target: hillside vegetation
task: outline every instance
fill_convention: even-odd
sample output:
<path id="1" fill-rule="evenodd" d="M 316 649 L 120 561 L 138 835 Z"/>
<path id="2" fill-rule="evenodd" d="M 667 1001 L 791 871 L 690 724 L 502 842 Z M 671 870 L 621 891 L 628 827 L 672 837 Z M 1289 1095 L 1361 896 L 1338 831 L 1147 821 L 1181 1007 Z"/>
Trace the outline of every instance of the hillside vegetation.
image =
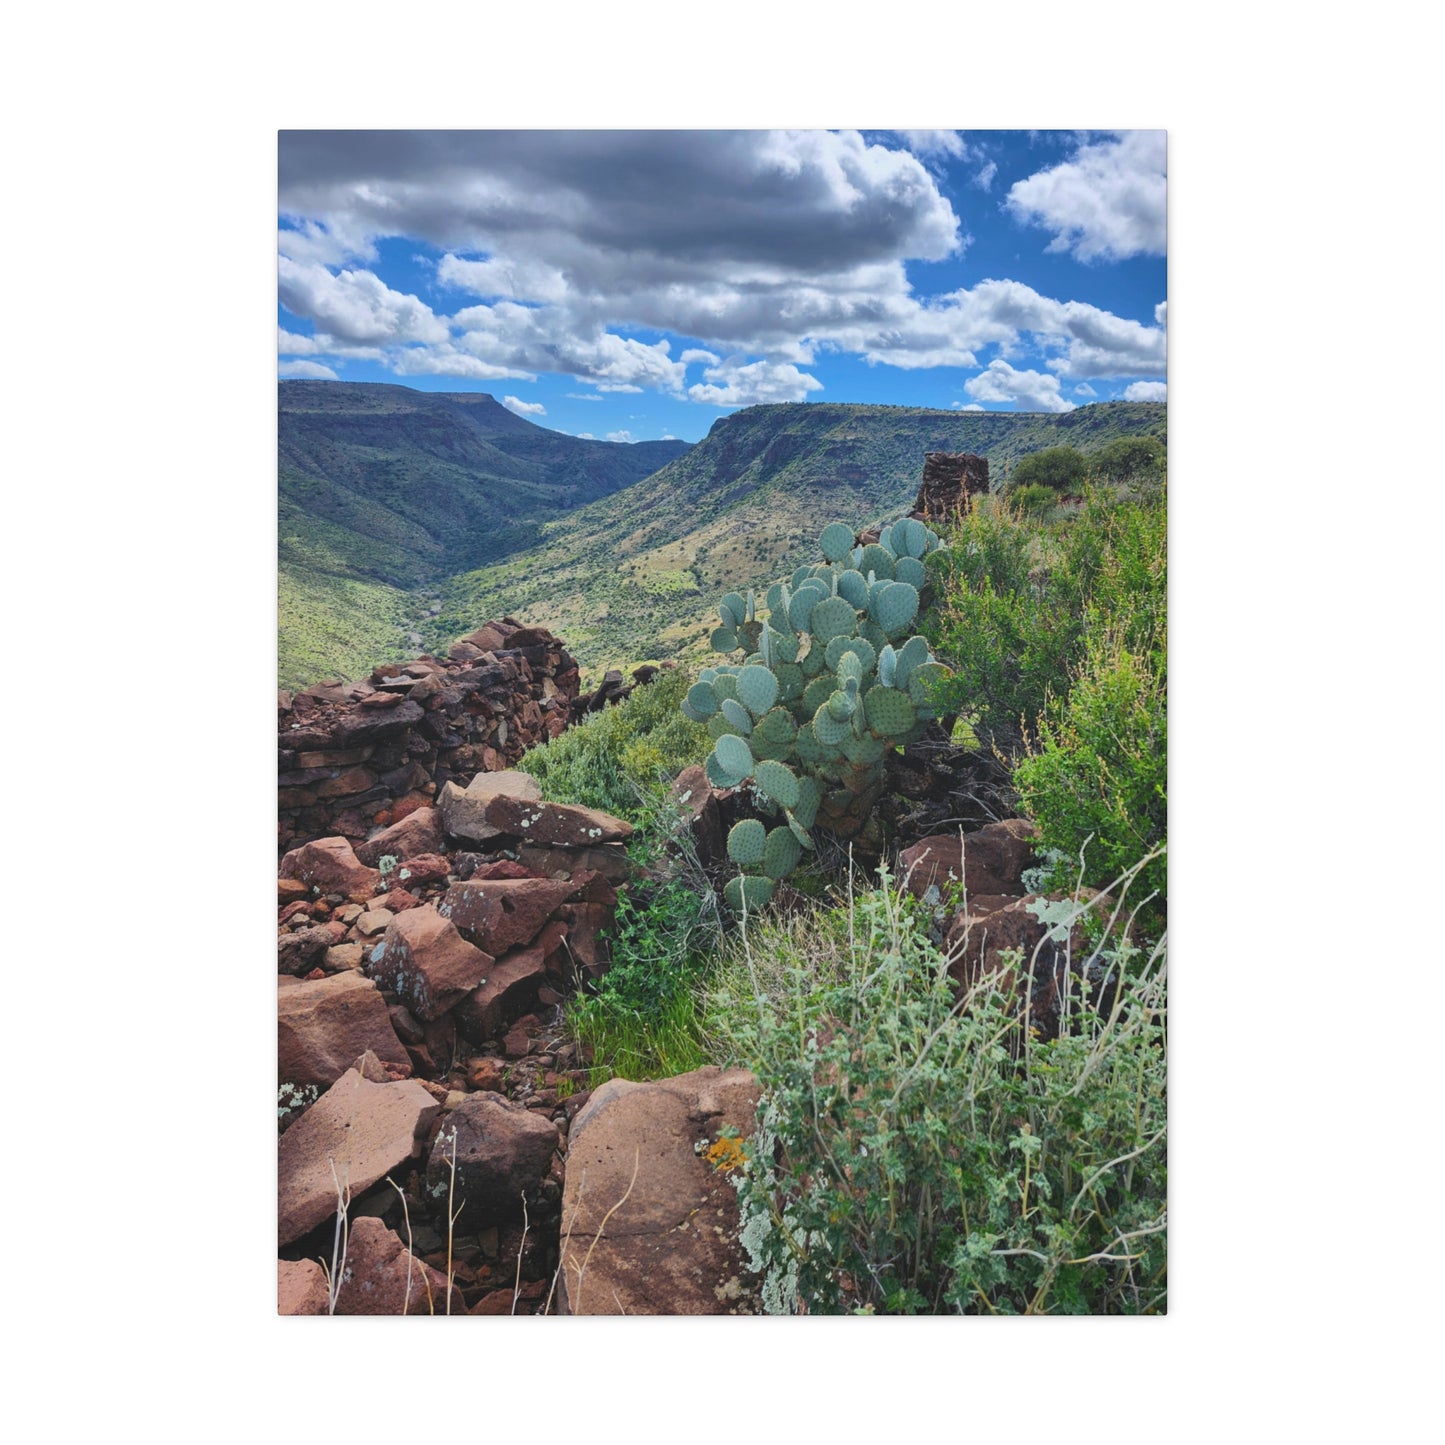
<path id="1" fill-rule="evenodd" d="M 580 439 L 547 430 L 517 416 L 484 393 L 421 393 L 400 386 L 294 380 L 279 384 L 278 424 L 280 633 L 279 669 L 282 685 L 302 685 L 336 673 L 347 674 L 415 652 L 431 606 L 430 588 L 452 574 L 489 564 L 536 543 L 543 523 L 638 481 L 688 450 L 683 442 L 611 443 Z"/>
<path id="2" fill-rule="evenodd" d="M 927 451 L 972 452 L 989 458 L 993 490 L 1001 490 L 1016 462 L 1032 452 L 1062 444 L 1090 453 L 1126 436 L 1163 438 L 1166 408 L 1159 404 L 1100 403 L 1061 415 L 946 412 L 899 407 L 809 403 L 752 407 L 718 421 L 701 443 L 645 480 L 540 527 L 540 542 L 501 563 L 455 577 L 442 590 L 445 606 L 427 636 L 455 636 L 476 617 L 504 611 L 563 635 L 580 660 L 595 667 L 698 653 L 713 625 L 705 616 L 714 594 L 773 581 L 817 535 L 820 519 L 847 519 L 852 525 L 905 511 L 917 493 L 923 457 Z"/>

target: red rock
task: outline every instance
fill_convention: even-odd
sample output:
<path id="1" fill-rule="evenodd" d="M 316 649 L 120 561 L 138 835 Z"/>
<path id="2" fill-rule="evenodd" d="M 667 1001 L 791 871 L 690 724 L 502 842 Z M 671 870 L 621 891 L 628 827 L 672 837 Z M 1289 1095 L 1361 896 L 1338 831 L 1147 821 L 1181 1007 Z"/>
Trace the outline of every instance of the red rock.
<path id="1" fill-rule="evenodd" d="M 527 1012 L 537 1001 L 538 992 L 547 976 L 549 955 L 557 945 L 552 941 L 561 931 L 559 925 L 549 924 L 536 944 L 507 953 L 493 964 L 479 987 L 454 1010 L 458 1028 L 475 1042 L 487 1042 L 507 1022 Z"/>
<path id="2" fill-rule="evenodd" d="M 307 898 L 310 890 L 307 885 L 298 879 L 282 878 L 278 880 L 277 890 L 278 904 L 285 904 Z"/>
<path id="3" fill-rule="evenodd" d="M 393 886 L 386 891 L 382 896 L 386 909 L 396 914 L 421 906 L 423 900 L 410 891 Z"/>
<path id="4" fill-rule="evenodd" d="M 450 887 L 438 908 L 440 915 L 450 919 L 482 948 L 495 957 L 512 948 L 529 943 L 538 935 L 547 919 L 576 889 L 570 880 L 558 882 L 534 878 L 478 880 L 474 878 Z"/>
<path id="5" fill-rule="evenodd" d="M 374 983 L 354 972 L 345 972 L 285 987 L 278 994 L 278 1081 L 301 1085 L 314 1084 L 328 1087 L 341 1077 L 360 1055 L 370 1050 L 394 1079 L 410 1076 L 411 1064 L 392 1026 L 386 1004 Z"/>
<path id="6" fill-rule="evenodd" d="M 278 1148 L 278 1240 L 283 1245 L 301 1238 L 337 1212 L 337 1178 L 354 1198 L 419 1153 L 417 1143 L 440 1107 L 416 1080 L 378 1083 L 362 1075 L 364 1069 L 386 1078 L 374 1056 L 363 1056 L 280 1137 Z"/>
<path id="7" fill-rule="evenodd" d="M 440 852 L 444 841 L 440 817 L 435 810 L 423 804 L 404 816 L 398 816 L 396 806 L 391 810 L 396 821 L 382 832 L 368 839 L 356 848 L 356 857 L 365 865 L 375 867 L 381 856 L 401 857 Z"/>
<path id="8" fill-rule="evenodd" d="M 707 862 L 721 859 L 725 850 L 723 827 L 718 790 L 714 789 L 701 765 L 693 765 L 680 772 L 672 786 L 671 793 L 683 810 L 700 860 Z"/>
<path id="9" fill-rule="evenodd" d="M 280 877 L 295 878 L 325 894 L 338 893 L 355 902 L 365 902 L 380 883 L 379 871 L 361 864 L 347 838 L 335 836 L 308 843 L 284 856 L 280 866 Z"/>
<path id="10" fill-rule="evenodd" d="M 1021 873 L 1035 860 L 1032 842 L 1038 835 L 1037 825 L 1023 819 L 1008 819 L 965 834 L 939 834 L 928 837 L 900 854 L 900 870 L 913 894 L 921 899 L 931 885 L 943 890 L 950 881 L 966 884 L 968 895 L 1022 895 Z"/>
<path id="11" fill-rule="evenodd" d="M 425 1178 L 427 1190 L 450 1186 L 454 1139 L 455 1143 L 456 1193 L 464 1199 L 464 1216 L 469 1227 L 521 1216 L 522 1195 L 535 1202 L 541 1182 L 547 1178 L 560 1141 L 554 1124 L 493 1092 L 472 1093 L 448 1115 L 429 1155 Z"/>
<path id="12" fill-rule="evenodd" d="M 532 1030 L 538 1026 L 538 1021 L 534 1015 L 526 1015 L 515 1023 L 505 1036 L 503 1047 L 505 1055 L 509 1058 L 524 1058 L 530 1052 L 532 1044 Z"/>
<path id="13" fill-rule="evenodd" d="M 521 864 L 510 859 L 501 859 L 496 861 L 478 866 L 471 875 L 472 880 L 483 881 L 494 879 L 514 879 L 531 878 L 539 876 Z"/>
<path id="14" fill-rule="evenodd" d="M 298 931 L 284 934 L 278 939 L 278 951 L 277 968 L 278 974 L 299 975 L 309 972 L 332 946 L 337 942 L 332 932 L 333 925 L 302 928 Z"/>
<path id="15" fill-rule="evenodd" d="M 278 1260 L 277 1314 L 285 1316 L 310 1315 L 323 1315 L 329 1313 L 329 1299 L 326 1275 L 316 1260 L 290 1261 Z"/>
<path id="16" fill-rule="evenodd" d="M 335 1311 L 339 1315 L 440 1315 L 465 1312 L 459 1288 L 452 1286 L 449 1312 L 447 1276 L 407 1251 L 404 1240 L 377 1218 L 364 1216 L 354 1219 L 349 1227 L 345 1261 Z"/>
<path id="17" fill-rule="evenodd" d="M 363 697 L 359 704 L 362 708 L 379 709 L 393 708 L 402 704 L 404 700 L 402 693 L 376 692 Z"/>
<path id="18" fill-rule="evenodd" d="M 600 873 L 614 883 L 622 883 L 631 875 L 632 867 L 625 850 L 618 846 L 571 849 L 523 842 L 516 850 L 522 863 L 537 874 L 550 878 L 571 877 L 578 870 L 583 869 Z"/>
<path id="19" fill-rule="evenodd" d="M 327 975 L 324 969 L 317 967 L 304 976 L 303 982 L 310 982 L 325 979 Z"/>
<path id="20" fill-rule="evenodd" d="M 407 857 L 398 865 L 394 875 L 395 879 L 412 888 L 431 882 L 444 880 L 449 876 L 451 867 L 449 858 L 434 852 Z"/>
<path id="21" fill-rule="evenodd" d="M 728 1178 L 699 1154 L 698 1146 L 714 1143 L 726 1126 L 745 1134 L 752 1132 L 759 1085 L 749 1072 L 709 1067 L 676 1078 L 642 1084 L 613 1079 L 595 1091 L 570 1127 L 563 1201 L 558 1297 L 562 1312 L 576 1314 L 725 1314 L 737 1310 L 745 1274 L 738 1238 L 737 1194 Z"/>
<path id="22" fill-rule="evenodd" d="M 278 914 L 278 926 L 286 923 L 292 918 L 301 914 L 310 914 L 311 906 L 307 900 L 300 899 L 285 905 Z M 301 885 L 303 889 L 306 885 Z"/>
<path id="23" fill-rule="evenodd" d="M 506 645 L 506 633 L 495 623 L 487 623 L 458 641 L 465 641 L 480 652 L 494 652 Z"/>
<path id="24" fill-rule="evenodd" d="M 634 830 L 630 823 L 598 810 L 546 802 L 530 802 L 517 797 L 502 795 L 495 798 L 486 809 L 486 821 L 506 834 L 525 839 L 534 844 L 578 848 L 591 847 L 629 838 Z"/>
<path id="25" fill-rule="evenodd" d="M 504 1092 L 505 1068 L 499 1059 L 488 1057 L 480 1057 L 470 1060 L 468 1068 L 468 1078 L 473 1088 L 478 1091 L 499 1093 Z"/>
<path id="26" fill-rule="evenodd" d="M 423 906 L 394 917 L 383 940 L 367 965 L 367 970 L 382 986 L 395 994 L 422 1021 L 435 1019 L 477 987 L 492 966 L 494 957 L 462 939 L 454 925 L 431 906 Z"/>

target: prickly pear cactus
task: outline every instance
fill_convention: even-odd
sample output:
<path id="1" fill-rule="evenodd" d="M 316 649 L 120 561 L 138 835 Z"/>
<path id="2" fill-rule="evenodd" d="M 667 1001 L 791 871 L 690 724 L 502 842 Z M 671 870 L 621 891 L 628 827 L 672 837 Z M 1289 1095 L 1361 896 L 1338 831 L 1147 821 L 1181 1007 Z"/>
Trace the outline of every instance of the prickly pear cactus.
<path id="1" fill-rule="evenodd" d="M 825 526 L 819 543 L 825 562 L 804 567 L 767 589 L 761 607 L 753 593 L 728 592 L 719 603 L 713 650 L 742 658 L 705 669 L 680 706 L 687 717 L 707 726 L 716 744 L 706 763 L 707 777 L 718 788 L 750 784 L 760 811 L 777 824 L 748 819 L 737 824 L 728 838 L 728 855 L 743 871 L 726 886 L 725 899 L 736 911 L 761 909 L 814 843 L 815 826 L 843 838 L 867 837 L 883 787 L 886 757 L 892 749 L 918 739 L 933 718 L 937 680 L 949 671 L 932 657 L 924 637 L 908 634 L 919 613 L 925 574 L 921 559 L 944 544 L 933 531 L 913 518 L 883 528 L 878 542 L 860 546 L 845 523 Z"/>

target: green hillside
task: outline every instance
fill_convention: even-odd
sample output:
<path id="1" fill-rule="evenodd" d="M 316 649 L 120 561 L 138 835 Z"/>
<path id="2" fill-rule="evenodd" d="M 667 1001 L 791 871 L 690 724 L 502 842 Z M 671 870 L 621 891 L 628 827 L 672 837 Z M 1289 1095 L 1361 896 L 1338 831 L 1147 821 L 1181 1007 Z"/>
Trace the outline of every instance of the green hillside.
<path id="1" fill-rule="evenodd" d="M 916 494 L 926 451 L 970 452 L 988 457 L 996 491 L 1017 459 L 1046 447 L 1068 445 L 1088 453 L 1125 434 L 1165 436 L 1166 408 L 1161 404 L 1100 403 L 1063 414 L 964 413 L 885 406 L 810 403 L 751 407 L 718 421 L 701 443 L 645 480 L 538 528 L 539 542 L 499 563 L 455 576 L 442 588 L 443 610 L 422 632 L 438 642 L 501 610 L 561 634 L 584 663 L 595 666 L 682 655 L 697 648 L 711 626 L 706 610 L 729 588 L 769 582 L 802 558 L 826 522 L 837 519 L 854 526 L 907 509 Z"/>
<path id="2" fill-rule="evenodd" d="M 635 483 L 688 450 L 686 442 L 611 443 L 580 439 L 544 429 L 514 414 L 488 395 L 420 393 L 400 386 L 291 380 L 279 384 L 278 463 L 279 675 L 283 685 L 300 685 L 334 673 L 353 673 L 416 650 L 407 637 L 424 624 L 430 587 L 455 573 L 485 566 L 539 542 L 545 522 Z"/>

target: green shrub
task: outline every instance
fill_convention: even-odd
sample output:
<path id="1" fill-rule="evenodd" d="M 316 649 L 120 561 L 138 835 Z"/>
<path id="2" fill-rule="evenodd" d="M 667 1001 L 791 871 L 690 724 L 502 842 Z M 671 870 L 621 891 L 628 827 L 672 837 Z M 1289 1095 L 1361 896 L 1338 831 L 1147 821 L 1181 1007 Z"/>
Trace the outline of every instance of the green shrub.
<path id="1" fill-rule="evenodd" d="M 1016 464 L 1009 479 L 1009 487 L 1018 488 L 1040 485 L 1058 492 L 1076 492 L 1081 490 L 1089 472 L 1089 461 L 1082 452 L 1070 446 L 1055 446 L 1026 455 Z"/>
<path id="2" fill-rule="evenodd" d="M 943 957 L 928 938 L 926 910 L 887 886 L 856 897 L 848 908 L 806 920 L 759 919 L 726 955 L 707 996 L 707 1034 L 731 1061 L 753 1068 L 763 1088 L 757 1125 L 739 1181 L 742 1243 L 762 1281 L 763 1306 L 772 1313 L 1155 1313 L 1164 1310 L 1166 1288 L 1165 961 L 1162 947 L 1145 957 L 1101 957 L 1121 980 L 1107 1017 L 1079 1007 L 1062 1037 L 1042 1044 L 1029 1035 L 992 977 L 980 980 L 960 1007 Z"/>
<path id="3" fill-rule="evenodd" d="M 1157 438 L 1148 436 L 1119 437 L 1091 454 L 1087 458 L 1091 474 L 1096 480 L 1121 484 L 1138 477 L 1152 477 L 1163 473 L 1167 453 L 1164 443 Z"/>
<path id="4" fill-rule="evenodd" d="M 1059 494 L 1050 487 L 1035 483 L 1019 489 L 1010 499 L 1024 514 L 1035 517 L 1047 516 L 1052 513 L 1059 502 Z"/>
<path id="5" fill-rule="evenodd" d="M 661 673 L 651 683 L 638 687 L 623 703 L 615 704 L 573 726 L 548 743 L 528 751 L 516 765 L 537 779 L 547 800 L 596 808 L 637 823 L 646 815 L 651 801 L 661 794 L 676 773 L 689 764 L 702 762 L 712 744 L 705 729 L 685 718 L 678 708 L 692 680 L 681 668 Z"/>
<path id="6" fill-rule="evenodd" d="M 1014 757 L 1022 752 L 1024 737 L 1037 733 L 1048 698 L 1064 699 L 1084 658 L 1086 635 L 1113 632 L 1132 648 L 1162 655 L 1167 597 L 1167 516 L 1164 497 L 1122 501 L 1094 490 L 1076 517 L 1044 529 L 1002 498 L 991 500 L 962 519 L 944 548 L 928 558 L 928 570 L 940 600 L 923 627 L 940 657 L 955 669 L 940 685 L 940 704 L 947 712 L 975 712 L 982 742 Z"/>
<path id="7" fill-rule="evenodd" d="M 632 849 L 639 881 L 621 887 L 616 917 L 608 936 L 612 963 L 595 990 L 569 1004 L 569 1019 L 578 1040 L 593 1049 L 593 1086 L 615 1076 L 636 1080 L 665 1077 L 699 1068 L 708 1061 L 702 1050 L 694 993 L 721 934 L 715 894 L 686 859 L 673 863 L 676 871 L 657 880 L 655 845 L 661 826 L 655 819 Z"/>
<path id="8" fill-rule="evenodd" d="M 1042 846 L 1066 853 L 1086 884 L 1103 888 L 1131 862 L 1158 848 L 1165 841 L 1167 820 L 1167 732 L 1166 683 L 1161 652 L 1133 651 L 1115 634 L 1088 644 L 1086 659 L 1065 698 L 1047 713 L 1034 752 L 1016 765 L 1014 779 L 1023 807 L 1040 826 Z M 1166 859 L 1161 855 L 1149 864 L 1140 878 L 1145 891 L 1157 891 L 1159 898 L 1142 917 L 1149 927 L 1158 928 L 1165 918 Z"/>

